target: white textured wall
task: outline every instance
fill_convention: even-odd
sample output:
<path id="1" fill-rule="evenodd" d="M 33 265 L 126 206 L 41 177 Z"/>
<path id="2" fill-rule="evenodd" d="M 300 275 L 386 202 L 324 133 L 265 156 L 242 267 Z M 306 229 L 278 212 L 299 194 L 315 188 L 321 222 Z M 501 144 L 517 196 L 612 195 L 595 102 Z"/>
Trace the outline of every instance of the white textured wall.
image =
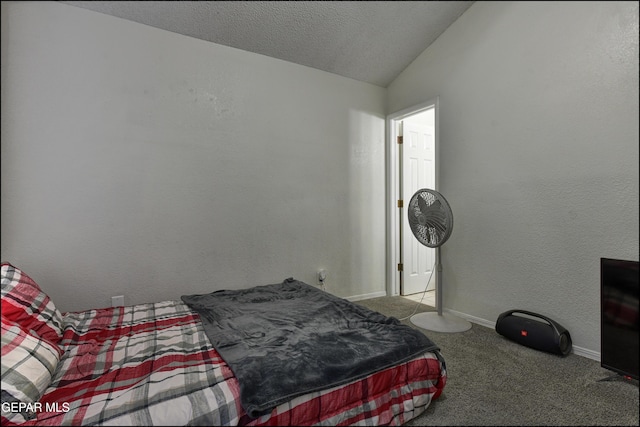
<path id="1" fill-rule="evenodd" d="M 384 89 L 298 65 L 194 39 L 63 4 L 51 2 L 2 2 L 2 145 L 1 256 L 33 276 L 63 311 L 108 306 L 112 295 L 124 294 L 128 304 L 177 298 L 181 295 L 279 282 L 291 276 L 315 285 L 317 269 L 326 268 L 328 291 L 344 297 L 381 293 L 385 291 L 384 144 Z"/>
<path id="2" fill-rule="evenodd" d="M 440 96 L 440 190 L 450 202 L 456 219 L 453 234 L 442 250 L 445 308 L 494 322 L 507 309 L 527 309 L 550 316 L 571 331 L 574 345 L 595 353 L 600 352 L 599 258 L 607 257 L 637 260 L 639 251 L 638 172 L 639 145 L 638 106 L 638 2 L 477 2 L 388 87 L 388 114 Z"/>

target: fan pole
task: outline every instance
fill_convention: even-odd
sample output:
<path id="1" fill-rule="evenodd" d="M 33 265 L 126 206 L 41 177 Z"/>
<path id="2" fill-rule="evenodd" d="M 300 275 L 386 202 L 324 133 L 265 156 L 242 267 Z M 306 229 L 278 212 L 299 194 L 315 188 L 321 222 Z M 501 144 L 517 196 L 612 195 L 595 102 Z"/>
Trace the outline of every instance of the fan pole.
<path id="1" fill-rule="evenodd" d="M 440 255 L 440 245 L 436 249 L 436 263 L 437 267 L 436 286 L 436 305 L 438 316 L 442 316 L 443 311 L 442 310 L 443 305 L 442 284 L 442 267 Z"/>
<path id="2" fill-rule="evenodd" d="M 436 263 L 437 267 L 436 288 L 436 306 L 437 312 L 424 312 L 413 315 L 410 319 L 411 323 L 421 328 L 433 331 L 451 333 L 463 332 L 471 328 L 471 323 L 464 319 L 447 313 L 443 314 L 442 276 L 442 266 L 440 260 L 440 246 L 436 246 Z"/>

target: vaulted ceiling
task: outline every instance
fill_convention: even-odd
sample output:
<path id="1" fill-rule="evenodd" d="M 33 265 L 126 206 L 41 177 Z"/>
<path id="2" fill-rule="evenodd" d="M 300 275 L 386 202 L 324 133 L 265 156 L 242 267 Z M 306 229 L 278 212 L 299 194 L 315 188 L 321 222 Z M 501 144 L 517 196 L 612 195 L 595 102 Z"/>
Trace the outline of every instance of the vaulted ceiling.
<path id="1" fill-rule="evenodd" d="M 76 6 L 192 37 L 276 58 L 381 86 L 386 87 L 421 53 L 461 15 L 470 7 L 473 1 L 60 1 L 66 4 Z"/>

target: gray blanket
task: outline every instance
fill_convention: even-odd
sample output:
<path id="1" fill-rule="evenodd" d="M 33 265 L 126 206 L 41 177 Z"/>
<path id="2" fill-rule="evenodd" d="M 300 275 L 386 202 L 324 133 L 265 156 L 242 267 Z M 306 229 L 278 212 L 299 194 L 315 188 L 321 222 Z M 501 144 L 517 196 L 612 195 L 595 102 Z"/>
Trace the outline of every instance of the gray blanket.
<path id="1" fill-rule="evenodd" d="M 182 300 L 200 315 L 206 332 L 213 345 L 238 379 L 242 406 L 250 417 L 254 418 L 268 413 L 276 406 L 300 395 L 346 383 L 408 360 L 428 351 L 438 351 L 438 347 L 422 333 L 391 318 L 325 292 L 290 277 L 281 283 L 240 290 L 225 290 L 202 295 L 182 296 Z"/>

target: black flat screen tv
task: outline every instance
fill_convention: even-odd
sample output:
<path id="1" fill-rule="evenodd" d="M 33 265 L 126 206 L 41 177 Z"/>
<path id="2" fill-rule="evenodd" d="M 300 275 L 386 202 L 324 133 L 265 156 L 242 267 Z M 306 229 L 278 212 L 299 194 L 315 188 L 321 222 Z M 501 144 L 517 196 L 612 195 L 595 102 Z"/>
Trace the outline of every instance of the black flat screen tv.
<path id="1" fill-rule="evenodd" d="M 639 281 L 639 262 L 617 259 L 601 258 L 601 366 L 625 377 L 639 380 L 639 341 L 640 335 L 639 302 L 640 298 Z"/>

